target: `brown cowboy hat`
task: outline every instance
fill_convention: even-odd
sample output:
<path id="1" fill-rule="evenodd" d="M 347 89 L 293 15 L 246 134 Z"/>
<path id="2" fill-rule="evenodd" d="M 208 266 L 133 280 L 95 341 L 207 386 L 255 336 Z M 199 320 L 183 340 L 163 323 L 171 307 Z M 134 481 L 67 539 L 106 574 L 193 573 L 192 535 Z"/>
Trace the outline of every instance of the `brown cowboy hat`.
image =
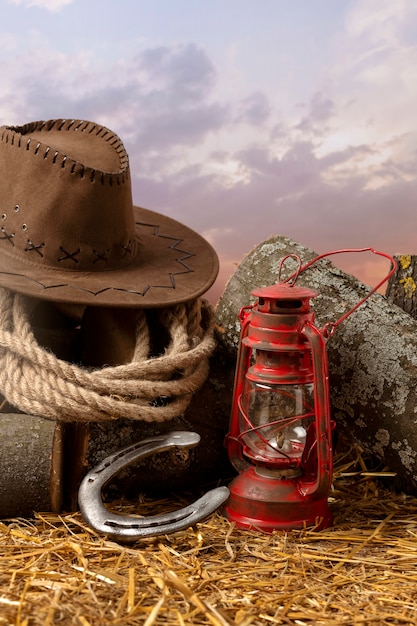
<path id="1" fill-rule="evenodd" d="M 133 206 L 128 156 L 121 140 L 114 132 L 93 122 L 63 119 L 29 123 L 22 126 L 0 126 L 0 286 L 35 297 L 58 302 L 74 302 L 79 304 L 126 307 L 162 307 L 186 301 L 203 294 L 213 283 L 218 273 L 218 258 L 210 244 L 193 230 L 168 217 L 143 208 Z"/>

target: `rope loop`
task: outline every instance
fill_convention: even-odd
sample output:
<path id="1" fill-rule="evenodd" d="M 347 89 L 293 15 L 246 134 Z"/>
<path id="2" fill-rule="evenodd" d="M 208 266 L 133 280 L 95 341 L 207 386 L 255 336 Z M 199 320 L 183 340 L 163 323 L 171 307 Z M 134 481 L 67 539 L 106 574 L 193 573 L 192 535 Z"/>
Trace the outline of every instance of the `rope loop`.
<path id="1" fill-rule="evenodd" d="M 155 311 L 159 324 L 163 325 L 169 338 L 164 353 L 154 356 L 150 355 L 150 333 L 145 312 L 140 311 L 136 329 L 136 343 L 132 362 L 122 365 L 92 369 L 62 360 L 38 344 L 30 324 L 30 299 L 25 296 L 0 288 L 0 391 L 9 403 L 24 412 L 62 421 L 86 423 L 92 421 L 102 422 L 122 418 L 148 422 L 163 422 L 182 415 L 186 409 L 192 396 L 204 382 L 208 374 L 210 357 L 215 346 L 214 333 L 214 312 L 208 302 L 200 298 L 169 308 Z"/>

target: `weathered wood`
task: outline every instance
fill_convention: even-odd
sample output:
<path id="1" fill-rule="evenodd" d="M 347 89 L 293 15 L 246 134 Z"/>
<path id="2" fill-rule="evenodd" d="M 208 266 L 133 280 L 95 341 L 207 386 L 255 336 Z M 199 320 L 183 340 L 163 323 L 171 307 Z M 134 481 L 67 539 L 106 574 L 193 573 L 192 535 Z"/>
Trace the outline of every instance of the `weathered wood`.
<path id="1" fill-rule="evenodd" d="M 108 485 L 106 498 L 119 498 L 124 495 L 136 498 L 143 493 L 165 495 L 173 490 L 212 486 L 220 479 L 233 475 L 224 446 L 224 440 L 228 427 L 234 371 L 233 359 L 220 346 L 213 357 L 209 378 L 200 390 L 195 394 L 185 415 L 181 418 L 161 424 L 150 424 L 121 420 L 103 424 L 91 423 L 88 445 L 86 470 L 91 468 L 108 455 L 133 442 L 155 434 L 174 430 L 193 430 L 201 435 L 201 444 L 189 453 L 168 452 L 156 455 L 125 469 Z M 32 415 L 4 413 L 0 415 L 0 518 L 32 516 L 34 511 L 60 510 L 61 500 L 51 500 L 50 481 L 52 467 L 52 452 L 55 422 Z M 75 506 L 67 499 L 66 506 Z M 65 478 L 58 475 L 58 482 Z"/>
<path id="2" fill-rule="evenodd" d="M 228 391 L 233 384 L 233 364 L 220 347 L 211 360 L 209 379 L 194 396 L 184 416 L 162 423 L 134 422 L 130 420 L 118 420 L 101 424 L 90 422 L 89 427 L 88 447 L 86 451 L 86 465 L 90 469 L 107 456 L 140 439 L 174 430 L 193 430 L 201 436 L 201 442 L 197 448 L 189 452 L 172 451 L 155 455 L 125 469 L 107 488 L 110 497 L 118 497 L 122 494 L 136 496 L 140 493 L 162 493 L 168 490 L 185 488 L 216 482 L 220 476 L 231 472 L 223 443 L 228 425 L 231 397 Z M 136 311 L 92 308 L 84 313 L 82 345 L 83 363 L 96 366 L 103 363 L 114 365 L 130 362 L 136 341 Z"/>
<path id="3" fill-rule="evenodd" d="M 340 326 L 328 343 L 332 407 L 339 429 L 354 437 L 368 450 L 396 471 L 400 488 L 410 492 L 417 492 L 417 321 L 377 293 Z M 117 420 L 107 424 L 92 424 L 88 447 L 88 468 L 92 467 L 110 453 L 143 437 L 175 428 L 195 430 L 202 436 L 202 444 L 187 457 L 164 453 L 128 469 L 109 486 L 110 495 L 118 498 L 121 494 L 136 495 L 141 492 L 161 491 L 211 483 L 232 473 L 223 444 L 228 427 L 233 384 L 235 359 L 240 329 L 237 315 L 240 308 L 251 301 L 250 293 L 253 288 L 276 283 L 279 260 L 288 253 L 298 253 L 305 262 L 317 256 L 313 251 L 287 238 L 276 236 L 261 244 L 245 258 L 228 284 L 218 304 L 216 314 L 219 330 L 219 345 L 212 359 L 209 379 L 194 397 L 184 417 L 162 425 L 148 425 Z M 32 511 L 50 508 L 49 493 L 49 478 L 54 423 L 34 416 L 2 414 L 1 419 L 0 462 L 0 517 L 30 515 Z M 337 319 L 367 293 L 367 288 L 352 276 L 343 272 L 327 261 L 321 261 L 299 278 L 298 283 L 317 290 L 320 294 L 313 302 L 318 326 Z"/>
<path id="4" fill-rule="evenodd" d="M 402 490 L 417 492 L 417 322 L 401 309 L 390 303 L 381 294 L 375 294 L 338 328 L 328 343 L 332 412 L 340 430 L 359 441 L 363 446 L 397 473 L 397 484 Z M 239 339 L 238 310 L 253 301 L 250 294 L 252 288 L 274 284 L 277 280 L 278 263 L 283 256 L 292 253 L 298 254 L 304 263 L 317 256 L 313 251 L 285 237 L 275 236 L 264 242 L 246 256 L 229 282 L 219 302 L 216 314 L 218 323 L 223 327 L 222 343 L 230 354 L 235 354 Z M 318 327 L 338 319 L 367 293 L 368 289 L 354 277 L 343 272 L 328 261 L 323 260 L 301 275 L 297 283 L 315 289 L 320 295 L 312 301 Z"/>
<path id="5" fill-rule="evenodd" d="M 90 423 L 90 434 L 88 454 L 88 465 L 90 469 L 106 456 L 133 442 L 149 436 L 174 430 L 191 430 L 197 432 L 201 438 L 199 446 L 189 452 L 168 452 L 159 454 L 132 465 L 121 473 L 107 488 L 109 498 L 120 497 L 121 493 L 136 498 L 140 493 L 155 494 L 165 494 L 173 490 L 212 486 L 222 479 L 232 476 L 234 472 L 228 460 L 224 440 L 228 430 L 234 374 L 234 358 L 220 344 L 210 361 L 210 371 L 207 381 L 193 396 L 184 416 L 161 424 L 151 424 L 126 420 L 118 420 L 104 424 Z"/>
<path id="6" fill-rule="evenodd" d="M 417 255 L 395 255 L 394 257 L 397 262 L 397 271 L 390 279 L 387 286 L 386 294 L 387 300 L 400 307 L 414 318 L 417 319 Z"/>
<path id="7" fill-rule="evenodd" d="M 107 488 L 110 497 L 118 498 L 125 494 L 136 498 L 140 493 L 165 493 L 169 490 L 216 484 L 217 480 L 232 472 L 223 443 L 228 426 L 231 396 L 230 389 L 233 385 L 234 363 L 220 346 L 211 360 L 210 374 L 205 384 L 194 396 L 184 416 L 161 424 L 116 420 L 105 423 L 90 423 L 88 427 L 51 421 L 35 416 L 13 413 L 14 408 L 5 404 L 0 415 L 0 518 L 32 515 L 34 510 L 70 510 L 75 510 L 78 486 L 83 475 L 108 455 L 146 437 L 172 430 L 194 430 L 201 435 L 201 445 L 188 453 L 169 452 L 156 455 L 124 470 Z M 36 312 L 34 331 L 39 342 L 65 360 L 78 360 L 81 354 L 84 363 L 95 366 L 104 363 L 114 365 L 130 361 L 135 341 L 135 313 L 104 309 L 92 309 L 85 314 L 86 323 L 81 336 L 65 316 L 58 315 L 52 306 L 41 303 L 40 312 Z"/>
<path id="8" fill-rule="evenodd" d="M 55 425 L 53 421 L 31 415 L 11 413 L 0 414 L 0 518 L 20 516 L 31 516 L 34 511 L 41 511 L 50 510 L 50 491 L 51 451 Z"/>

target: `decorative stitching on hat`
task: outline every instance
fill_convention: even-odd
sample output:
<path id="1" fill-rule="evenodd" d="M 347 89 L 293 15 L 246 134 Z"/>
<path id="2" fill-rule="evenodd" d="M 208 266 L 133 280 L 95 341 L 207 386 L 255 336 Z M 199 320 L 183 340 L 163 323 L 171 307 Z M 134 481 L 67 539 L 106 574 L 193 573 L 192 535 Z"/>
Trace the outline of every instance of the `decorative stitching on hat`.
<path id="1" fill-rule="evenodd" d="M 25 138 L 25 134 L 38 130 L 45 130 L 45 143 L 47 139 L 47 132 L 53 130 L 74 132 L 78 131 L 92 133 L 94 132 L 113 147 L 119 156 L 121 171 L 113 173 L 105 172 L 100 172 L 100 181 L 103 185 L 107 183 L 111 186 L 115 183 L 119 185 L 128 182 L 128 175 L 127 171 L 129 159 L 121 139 L 112 130 L 87 121 L 81 120 L 74 126 L 76 120 L 51 120 L 47 121 L 34 122 L 21 126 L 10 126 L 4 127 L 1 136 L 1 140 L 19 148 L 23 145 L 27 151 L 33 150 L 34 155 L 41 154 L 42 142 L 34 142 L 31 137 Z M 55 149 L 52 159 L 53 164 L 59 163 L 63 169 L 71 162 L 71 173 L 80 175 L 84 179 L 87 170 L 90 172 L 89 178 L 92 183 L 96 173 L 93 168 L 87 167 Z M 50 146 L 45 146 L 44 159 L 48 159 L 51 148 Z M 62 155 L 62 161 L 58 158 Z"/>
<path id="2" fill-rule="evenodd" d="M 27 241 L 28 246 L 25 249 L 25 251 L 34 251 L 36 252 L 43 258 L 44 255 L 42 254 L 41 249 L 45 248 L 45 243 L 38 244 L 34 244 L 29 238 Z"/>
<path id="3" fill-rule="evenodd" d="M 71 260 L 77 263 L 80 261 L 75 257 L 81 252 L 81 248 L 78 248 L 75 252 L 71 253 L 66 250 L 61 246 L 60 245 L 60 249 L 64 254 L 64 256 L 58 257 L 58 261 L 61 262 L 65 260 Z"/>
<path id="4" fill-rule="evenodd" d="M 106 236 L 102 237 L 96 232 L 87 246 L 83 244 L 75 226 L 71 228 L 66 214 L 62 223 L 66 225 L 63 231 L 59 230 L 60 223 L 49 232 L 47 226 L 50 216 L 50 206 L 36 195 L 33 207 L 28 205 L 25 195 L 13 197 L 13 186 L 5 186 L 7 193 L 3 201 L 3 216 L 0 220 L 0 242 L 3 258 L 0 272 L 19 290 L 27 280 L 29 293 L 47 292 L 51 299 L 77 298 L 77 293 L 86 302 L 107 300 L 111 302 L 125 299 L 132 306 L 137 298 L 138 306 L 150 305 L 154 300 L 160 306 L 169 299 L 183 300 L 187 293 L 187 283 L 191 283 L 188 291 L 199 292 L 214 274 L 217 267 L 214 261 L 204 270 L 201 281 L 196 274 L 202 265 L 187 261 L 201 252 L 192 243 L 190 252 L 181 228 L 165 229 L 162 223 L 159 228 L 157 217 L 142 215 L 144 221 L 136 221 L 137 234 L 132 233 L 131 195 L 116 187 L 130 181 L 129 160 L 123 144 L 117 135 L 103 126 L 80 120 L 52 120 L 45 122 L 35 122 L 20 126 L 3 127 L 0 132 L 5 157 L 12 155 L 14 160 L 23 157 L 25 164 L 34 163 L 33 185 L 37 182 L 36 171 L 46 172 L 54 170 L 63 188 L 70 177 L 83 195 L 97 191 L 120 198 L 126 211 L 125 222 L 112 234 L 111 222 L 107 223 L 112 215 L 111 211 L 103 213 L 103 224 L 107 226 Z M 73 149 L 77 142 L 74 132 L 85 133 L 79 140 L 94 142 L 96 157 L 104 147 L 106 156 L 103 167 L 95 169 L 81 163 Z M 37 216 L 38 210 L 42 220 L 38 226 L 32 214 Z M 90 182 L 94 182 L 95 189 L 88 189 Z M 59 217 L 54 204 L 54 219 Z M 167 290 L 165 298 L 160 289 Z M 13 215 L 20 209 L 21 215 Z M 77 182 L 84 177 L 86 182 Z M 145 238 L 142 246 L 142 232 Z"/>
<path id="5" fill-rule="evenodd" d="M 94 264 L 99 261 L 104 261 L 106 264 L 108 261 L 108 256 L 110 252 L 110 251 L 109 247 L 108 249 L 102 252 L 96 251 L 97 250 L 93 249 L 93 254 L 95 254 L 97 258 L 95 260 L 94 258 L 93 264 Z"/>
<path id="6" fill-rule="evenodd" d="M 179 252 L 184 253 L 184 256 L 176 259 L 176 261 L 182 265 L 186 270 L 186 272 L 175 272 L 172 276 L 195 271 L 183 261 L 196 255 L 177 247 L 179 245 L 183 242 L 183 240 L 166 235 L 160 234 L 158 225 L 153 225 L 145 223 L 137 222 L 135 223 L 138 225 L 150 227 L 153 227 L 153 235 L 163 239 L 169 239 L 174 242 L 168 247 Z"/>
<path id="7" fill-rule="evenodd" d="M 178 247 L 183 241 L 182 239 L 174 238 L 170 236 L 161 234 L 159 231 L 159 225 L 155 225 L 142 222 L 136 222 L 136 225 L 138 225 L 152 228 L 154 236 L 164 239 L 172 240 L 173 243 L 168 247 L 174 250 L 183 254 L 184 255 L 175 259 L 175 261 L 184 267 L 184 271 L 172 272 L 168 272 L 169 284 L 157 284 L 149 285 L 149 288 L 176 289 L 176 276 L 194 272 L 194 270 L 184 261 L 196 255 Z M 136 291 L 131 293 L 137 293 Z"/>
<path id="8" fill-rule="evenodd" d="M 79 131 L 77 130 L 81 129 L 83 133 L 88 126 L 89 122 L 87 121 L 80 120 L 76 127 L 75 126 L 74 131 Z M 84 124 L 84 128 L 80 128 L 83 126 Z"/>
<path id="9" fill-rule="evenodd" d="M 122 245 L 122 248 L 124 252 L 122 256 L 123 259 L 127 254 L 130 254 L 130 256 L 133 252 L 131 245 L 132 247 L 132 240 L 129 240 L 126 245 Z"/>
<path id="10" fill-rule="evenodd" d="M 14 246 L 14 242 L 11 240 L 15 237 L 15 233 L 8 234 L 4 227 L 1 227 L 1 232 L 2 232 L 4 236 L 1 236 L 0 239 L 8 240 L 12 245 L 13 246 Z"/>
<path id="11" fill-rule="evenodd" d="M 89 294 L 90 296 L 97 297 L 105 293 L 114 291 L 115 292 L 126 293 L 138 296 L 142 298 L 152 289 L 176 289 L 176 285 L 175 276 L 184 273 L 189 273 L 188 272 L 179 272 L 175 274 L 170 273 L 168 274 L 169 284 L 149 284 L 142 290 L 138 290 L 119 287 L 107 287 L 97 290 L 90 289 L 77 285 L 73 285 L 66 283 L 59 283 L 48 285 L 32 277 L 16 272 L 1 272 L 3 275 L 12 276 L 19 278 L 23 277 L 29 282 L 35 284 L 45 291 L 52 291 L 56 289 L 69 289 L 75 292 Z"/>
<path id="12" fill-rule="evenodd" d="M 150 234 L 164 240 L 170 241 L 168 247 L 173 250 L 179 253 L 179 256 L 172 260 L 184 269 L 176 272 L 168 272 L 165 274 L 166 282 L 156 283 L 149 283 L 140 290 L 131 288 L 111 286 L 98 289 L 89 288 L 78 285 L 72 285 L 67 282 L 61 282 L 49 285 L 39 280 L 28 276 L 24 276 L 25 279 L 37 285 L 43 290 L 52 292 L 57 289 L 68 289 L 77 293 L 85 293 L 96 298 L 105 293 L 115 292 L 126 293 L 138 296 L 140 298 L 144 298 L 149 291 L 153 289 L 163 289 L 174 290 L 177 288 L 176 277 L 185 274 L 194 273 L 194 269 L 187 263 L 187 259 L 192 258 L 195 254 L 186 250 L 181 247 L 184 242 L 183 239 L 162 234 L 159 225 L 145 222 L 136 221 L 136 226 L 142 226 L 151 230 Z M 76 265 L 79 261 L 76 257 L 81 252 L 80 248 L 70 253 L 60 245 L 60 249 L 64 254 L 57 259 L 61 262 L 65 260 L 73 260 Z M 125 251 L 125 255 L 132 254 L 133 250 L 130 248 L 133 240 L 129 240 L 126 245 L 120 247 Z M 4 235 L 3 239 L 8 238 L 13 247 L 15 245 L 12 239 L 15 234 L 7 235 L 4 228 L 0 228 Z M 10 276 L 23 277 L 20 272 L 0 272 Z M 94 254 L 101 254 L 94 250 Z"/>

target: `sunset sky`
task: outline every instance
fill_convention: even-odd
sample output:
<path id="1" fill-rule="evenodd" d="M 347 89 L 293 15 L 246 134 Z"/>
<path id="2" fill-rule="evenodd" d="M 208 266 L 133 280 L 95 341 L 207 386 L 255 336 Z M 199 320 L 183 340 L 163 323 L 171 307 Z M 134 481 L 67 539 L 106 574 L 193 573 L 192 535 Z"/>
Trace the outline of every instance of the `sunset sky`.
<path id="1" fill-rule="evenodd" d="M 179 0 L 0 0 L 0 124 L 18 124 L 49 118 L 79 118 L 100 122 L 118 133 L 129 151 L 135 203 L 173 216 L 203 234 L 217 250 L 222 266 L 214 294 L 218 295 L 244 254 L 273 234 L 287 235 L 320 253 L 338 248 L 371 246 L 389 253 L 417 253 L 417 1 L 409 0 Z M 372 285 L 387 268 L 376 265 L 372 256 L 344 261 L 342 266 Z"/>

